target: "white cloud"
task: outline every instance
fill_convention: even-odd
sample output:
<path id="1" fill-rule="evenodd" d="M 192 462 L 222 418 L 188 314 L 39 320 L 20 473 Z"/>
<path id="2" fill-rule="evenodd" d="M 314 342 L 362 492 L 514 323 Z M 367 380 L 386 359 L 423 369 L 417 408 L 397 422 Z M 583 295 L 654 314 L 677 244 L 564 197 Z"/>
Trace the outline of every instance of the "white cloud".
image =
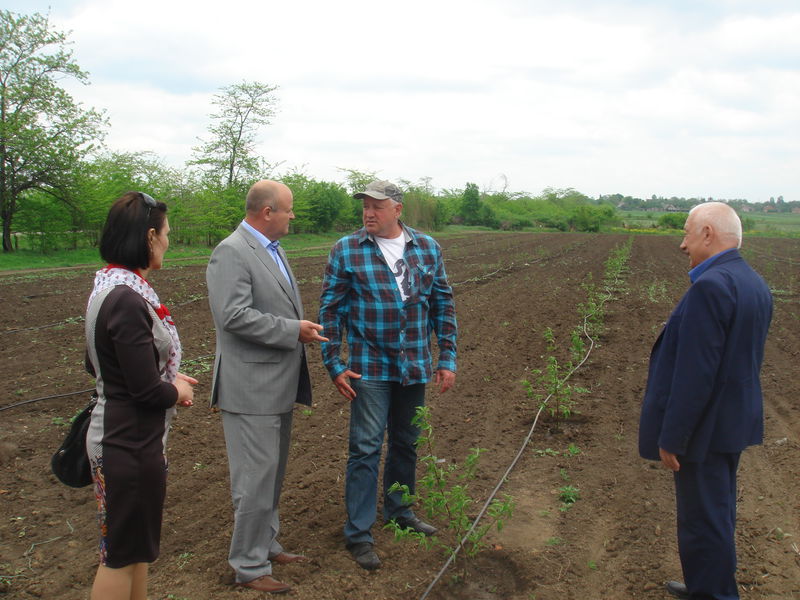
<path id="1" fill-rule="evenodd" d="M 711 36 L 711 42 L 717 45 L 719 49 L 729 54 L 746 60 L 752 56 L 771 57 L 778 60 L 789 59 L 796 61 L 800 53 L 800 13 L 767 17 L 755 15 L 726 19 Z"/>
<path id="2" fill-rule="evenodd" d="M 108 109 L 112 124 L 108 145 L 120 151 L 151 150 L 180 166 L 206 131 L 212 96 L 220 87 L 244 80 L 278 85 L 279 112 L 261 136 L 264 158 L 299 167 L 317 178 L 342 179 L 337 167 L 380 171 L 383 176 L 416 179 L 429 175 L 439 187 L 462 187 L 467 180 L 487 186 L 507 175 L 510 187 L 536 193 L 546 186 L 575 188 L 590 195 L 615 192 L 648 197 L 652 194 L 800 199 L 800 36 L 800 8 L 790 2 L 672 2 L 613 0 L 588 4 L 584 2 L 411 0 L 393 5 L 357 0 L 274 3 L 142 0 L 134 4 L 117 0 L 55 2 L 50 16 L 57 26 L 71 30 L 77 62 L 91 73 L 92 87 L 70 90 L 86 104 Z M 41 10 L 36 0 L 28 0 L 24 11 Z"/>

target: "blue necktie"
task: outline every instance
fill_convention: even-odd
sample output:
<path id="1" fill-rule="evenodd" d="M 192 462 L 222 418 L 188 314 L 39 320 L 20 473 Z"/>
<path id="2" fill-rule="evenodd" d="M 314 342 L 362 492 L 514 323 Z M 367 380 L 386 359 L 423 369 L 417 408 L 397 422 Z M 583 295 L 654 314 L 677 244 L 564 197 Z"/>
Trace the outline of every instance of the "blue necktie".
<path id="1" fill-rule="evenodd" d="M 278 252 L 278 248 L 280 244 L 279 240 L 269 243 L 267 247 L 271 255 L 278 265 L 282 273 L 285 277 L 287 281 L 291 284 L 291 280 L 289 276 L 288 272 Z"/>

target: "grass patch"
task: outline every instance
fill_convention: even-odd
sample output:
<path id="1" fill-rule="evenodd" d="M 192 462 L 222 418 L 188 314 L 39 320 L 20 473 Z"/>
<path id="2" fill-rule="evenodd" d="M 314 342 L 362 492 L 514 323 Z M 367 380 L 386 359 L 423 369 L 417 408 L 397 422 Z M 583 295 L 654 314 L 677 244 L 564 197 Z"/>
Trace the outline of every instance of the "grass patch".
<path id="1" fill-rule="evenodd" d="M 13 252 L 0 254 L 0 271 L 70 267 L 85 266 L 98 268 L 104 264 L 97 248 L 82 248 L 74 250 L 57 250 L 43 254 L 39 252 L 30 250 L 20 250 Z M 207 259 L 211 252 L 209 248 L 194 246 L 183 246 L 175 244 L 170 246 L 165 261 L 168 266 L 170 259 L 185 259 L 194 257 Z"/>
<path id="2" fill-rule="evenodd" d="M 98 248 L 80 248 L 72 250 L 56 250 L 45 254 L 33 250 L 23 249 L 8 253 L 0 253 L 0 271 L 22 270 L 52 268 L 85 266 L 98 268 L 104 264 L 100 257 Z M 324 234 L 290 234 L 281 239 L 281 243 L 290 256 L 314 256 L 327 255 L 333 243 L 346 234 L 339 232 L 332 232 Z M 173 261 L 181 261 L 202 263 L 207 261 L 213 249 L 207 246 L 192 246 L 172 243 L 165 257 L 165 267 L 169 267 Z"/>

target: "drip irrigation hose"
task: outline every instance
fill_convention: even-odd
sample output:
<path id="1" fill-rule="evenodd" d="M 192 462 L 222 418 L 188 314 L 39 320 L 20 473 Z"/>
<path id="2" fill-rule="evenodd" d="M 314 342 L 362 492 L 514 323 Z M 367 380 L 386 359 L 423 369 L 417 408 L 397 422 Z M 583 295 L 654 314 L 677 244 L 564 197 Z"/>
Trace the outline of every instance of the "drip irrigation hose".
<path id="1" fill-rule="evenodd" d="M 0 412 L 13 408 L 32 403 L 40 401 L 70 396 L 92 392 L 96 389 L 94 387 L 84 390 L 70 392 L 26 400 L 9 405 L 0 407 Z"/>
<path id="2" fill-rule="evenodd" d="M 88 389 L 36 398 L 22 401 L 6 406 L 0 407 L 0 412 L 13 408 L 40 401 L 76 395 L 92 392 L 96 389 L 94 387 Z M 189 364 L 198 362 L 214 356 L 213 354 L 208 354 L 196 358 L 183 361 L 183 364 Z"/>

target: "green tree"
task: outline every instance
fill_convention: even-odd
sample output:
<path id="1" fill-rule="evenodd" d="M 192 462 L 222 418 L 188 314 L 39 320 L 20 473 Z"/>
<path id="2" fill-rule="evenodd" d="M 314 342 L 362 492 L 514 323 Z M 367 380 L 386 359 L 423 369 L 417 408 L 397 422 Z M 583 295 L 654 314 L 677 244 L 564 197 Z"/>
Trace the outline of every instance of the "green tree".
<path id="1" fill-rule="evenodd" d="M 318 181 L 312 187 L 310 191 L 309 206 L 312 217 L 313 231 L 318 232 L 330 231 L 338 219 L 340 214 L 345 213 L 350 206 L 352 199 L 341 185 L 332 182 Z"/>
<path id="2" fill-rule="evenodd" d="M 206 183 L 190 193 L 175 200 L 175 208 L 170 204 L 170 223 L 175 241 L 187 244 L 203 243 L 209 246 L 214 246 L 231 232 L 242 219 L 244 212 L 244 201 L 247 189 L 234 186 L 226 186 L 221 183 L 215 185 Z"/>
<path id="3" fill-rule="evenodd" d="M 80 199 L 76 213 L 76 222 L 90 244 L 96 245 L 111 203 L 125 192 L 133 190 L 146 192 L 152 196 L 169 204 L 170 223 L 174 225 L 174 217 L 177 207 L 172 199 L 182 198 L 184 185 L 179 171 L 165 166 L 155 154 L 148 152 L 125 153 L 120 152 L 98 154 L 93 160 L 83 163 L 74 175 L 76 181 L 73 196 Z"/>
<path id="4" fill-rule="evenodd" d="M 425 187 L 410 185 L 405 188 L 402 219 L 407 225 L 425 230 L 441 230 L 444 225 L 445 212 L 443 203 L 434 197 Z"/>
<path id="5" fill-rule="evenodd" d="M 289 186 L 292 191 L 294 199 L 294 211 L 296 218 L 292 223 L 292 231 L 317 233 L 332 230 L 341 213 L 347 213 L 351 208 L 351 197 L 343 187 L 336 183 L 315 180 L 302 173 L 296 172 L 283 177 L 282 182 Z"/>
<path id="6" fill-rule="evenodd" d="M 67 34 L 51 29 L 48 17 L 35 13 L 28 17 L 0 9 L 0 214 L 2 218 L 3 252 L 12 251 L 11 226 L 14 215 L 25 196 L 37 191 L 60 201 L 69 201 L 68 194 L 76 164 L 93 149 L 93 142 L 102 140 L 105 119 L 103 114 L 93 109 L 84 109 L 57 83 L 64 78 L 71 78 L 83 84 L 88 84 L 88 74 L 80 69 L 67 46 Z"/>
<path id="7" fill-rule="evenodd" d="M 481 203 L 479 190 L 477 185 L 473 183 L 467 183 L 462 196 L 461 208 L 460 212 L 463 219 L 464 224 L 469 225 L 476 225 L 480 224 L 481 216 Z"/>
<path id="8" fill-rule="evenodd" d="M 255 153 L 258 127 L 270 124 L 276 102 L 274 94 L 277 87 L 257 82 L 244 82 L 221 88 L 221 92 L 215 95 L 211 103 L 218 107 L 217 112 L 211 114 L 212 124 L 207 128 L 211 139 L 192 149 L 195 157 L 188 163 L 205 167 L 209 176 L 229 186 L 246 181 L 250 182 L 258 179 L 274 169 L 276 165 L 269 164 Z"/>
<path id="9" fill-rule="evenodd" d="M 14 219 L 15 231 L 26 234 L 22 238 L 28 248 L 44 254 L 64 247 L 73 248 L 77 247 L 77 235 L 74 218 L 75 213 L 69 210 L 69 206 L 61 202 L 54 202 L 50 196 L 38 190 L 31 190 L 26 195 L 25 201 L 21 203 Z"/>
<path id="10" fill-rule="evenodd" d="M 363 191 L 370 182 L 379 179 L 377 172 L 373 171 L 360 171 L 355 169 L 341 168 L 337 169 L 344 173 L 348 190 L 350 195 Z M 346 211 L 341 215 L 340 224 L 345 228 L 351 225 L 359 225 L 362 221 L 362 200 L 351 198 L 351 206 L 350 211 Z"/>
<path id="11" fill-rule="evenodd" d="M 500 222 L 497 217 L 493 208 L 485 203 L 481 203 L 479 209 L 478 224 L 488 227 L 495 228 L 495 229 L 500 228 Z"/>
<path id="12" fill-rule="evenodd" d="M 614 207 L 610 205 L 595 206 L 593 205 L 580 205 L 573 208 L 568 221 L 570 228 L 578 231 L 589 232 L 598 232 L 604 224 L 614 221 L 616 219 L 616 215 Z"/>
<path id="13" fill-rule="evenodd" d="M 354 169 L 344 168 L 339 167 L 338 170 L 345 174 L 346 181 L 348 190 L 351 195 L 363 191 L 369 183 L 378 179 L 378 174 L 374 171 L 362 171 Z"/>
<path id="14" fill-rule="evenodd" d="M 567 208 L 590 203 L 592 199 L 572 188 L 557 189 L 548 187 L 543 190 L 542 194 L 542 198 L 552 203 L 557 206 Z"/>
<path id="15" fill-rule="evenodd" d="M 688 213 L 678 212 L 674 212 L 672 213 L 666 213 L 659 216 L 657 223 L 657 227 L 663 229 L 673 229 L 682 230 L 688 217 Z"/>

